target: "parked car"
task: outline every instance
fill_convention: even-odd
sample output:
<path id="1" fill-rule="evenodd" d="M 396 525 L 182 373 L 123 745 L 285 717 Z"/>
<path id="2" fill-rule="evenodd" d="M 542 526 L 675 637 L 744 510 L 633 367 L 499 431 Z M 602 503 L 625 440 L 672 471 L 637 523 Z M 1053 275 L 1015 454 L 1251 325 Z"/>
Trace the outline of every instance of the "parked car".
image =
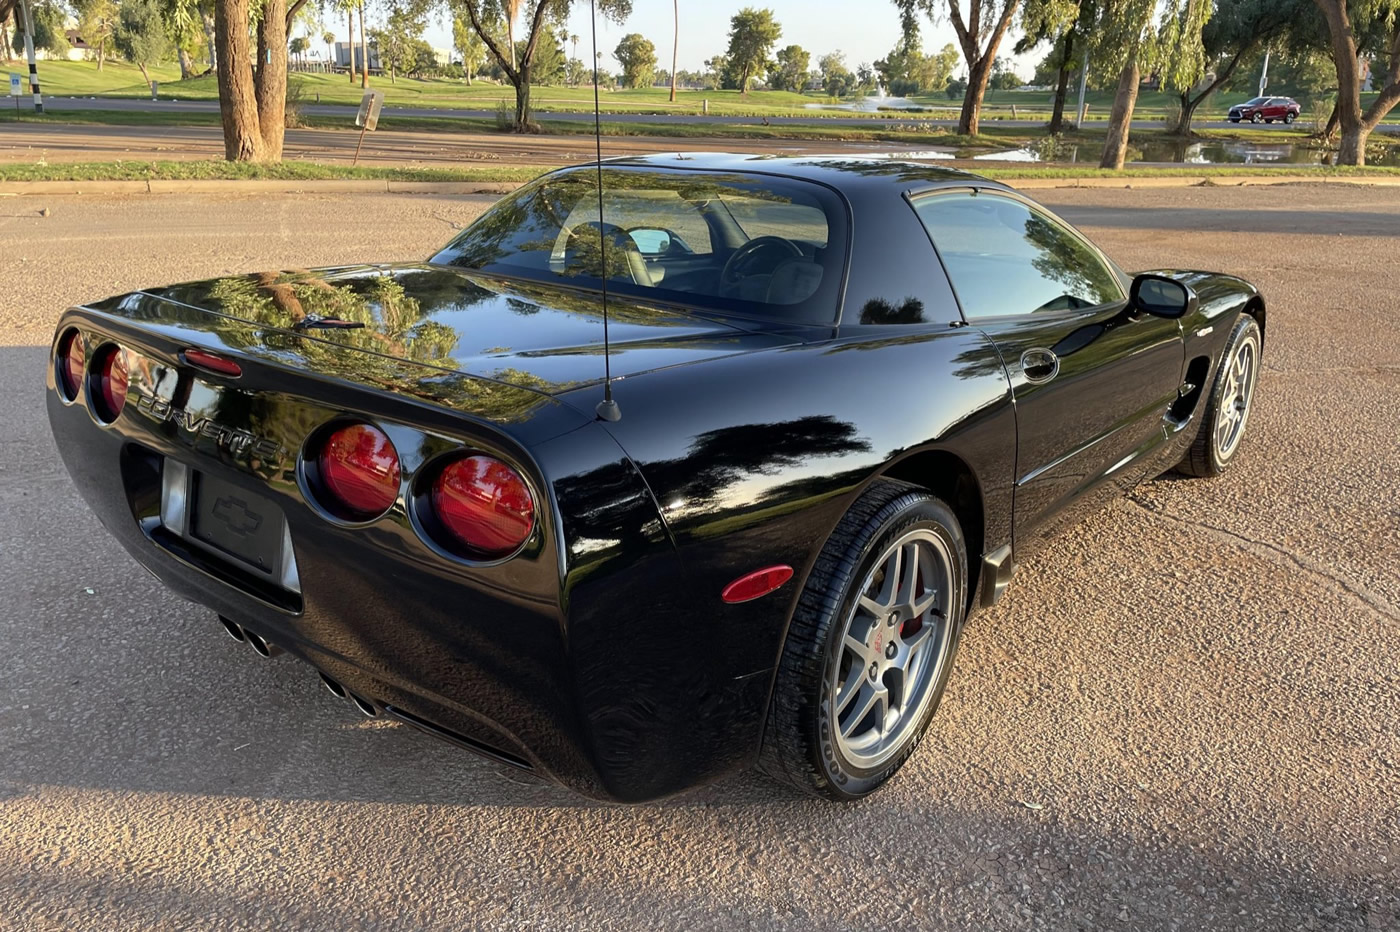
<path id="1" fill-rule="evenodd" d="M 1249 121 L 1255 123 L 1273 123 L 1276 119 L 1291 125 L 1302 111 L 1297 101 L 1288 97 L 1257 97 L 1242 104 L 1232 106 L 1229 111 L 1228 118 L 1230 122 Z"/>
<path id="2" fill-rule="evenodd" d="M 1239 455 L 1259 372 L 1266 308 L 1256 288 L 1230 275 L 1172 269 L 1129 276 L 1067 223 L 1005 185 L 947 168 L 887 161 L 695 155 L 623 159 L 551 172 L 500 201 L 427 262 L 239 275 L 134 292 L 65 311 L 54 336 L 46 405 L 59 451 L 77 487 L 111 534 L 162 583 L 216 613 L 228 633 L 266 657 L 284 651 L 313 665 L 330 692 L 358 706 L 598 798 L 635 802 L 675 793 L 754 764 L 798 789 L 834 800 L 853 800 L 881 786 L 915 749 L 942 697 L 968 615 L 995 602 L 1038 544 L 1074 517 L 1172 466 L 1192 476 L 1217 476 Z"/>

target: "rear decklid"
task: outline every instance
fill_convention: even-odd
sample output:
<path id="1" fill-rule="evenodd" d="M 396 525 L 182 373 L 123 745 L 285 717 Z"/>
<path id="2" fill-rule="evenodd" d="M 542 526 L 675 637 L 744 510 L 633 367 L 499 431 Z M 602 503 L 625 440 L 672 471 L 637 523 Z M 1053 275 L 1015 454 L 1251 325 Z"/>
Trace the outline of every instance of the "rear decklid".
<path id="1" fill-rule="evenodd" d="M 313 336 L 331 351 L 337 346 L 460 372 L 552 396 L 604 378 L 603 321 L 599 296 L 587 291 L 551 285 L 496 279 L 428 264 L 280 271 L 225 277 L 146 290 L 138 295 L 252 324 L 260 331 L 291 331 Z M 612 374 L 616 377 L 797 342 L 790 334 L 760 332 L 673 308 L 610 297 L 608 308 Z M 99 310 L 130 309 L 134 295 L 92 306 Z"/>

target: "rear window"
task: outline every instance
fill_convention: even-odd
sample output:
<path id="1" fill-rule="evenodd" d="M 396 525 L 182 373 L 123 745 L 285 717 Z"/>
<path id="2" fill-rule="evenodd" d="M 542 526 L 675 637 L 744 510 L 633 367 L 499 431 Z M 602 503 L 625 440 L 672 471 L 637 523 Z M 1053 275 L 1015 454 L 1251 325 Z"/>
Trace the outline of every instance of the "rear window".
<path id="1" fill-rule="evenodd" d="M 845 254 L 845 212 L 837 196 L 825 187 L 797 180 L 739 173 L 609 167 L 602 172 L 602 214 L 600 222 L 596 167 L 550 174 L 495 205 L 433 258 L 431 262 L 508 276 L 599 289 L 605 273 L 610 292 L 683 304 L 726 314 L 825 324 L 836 318 Z"/>

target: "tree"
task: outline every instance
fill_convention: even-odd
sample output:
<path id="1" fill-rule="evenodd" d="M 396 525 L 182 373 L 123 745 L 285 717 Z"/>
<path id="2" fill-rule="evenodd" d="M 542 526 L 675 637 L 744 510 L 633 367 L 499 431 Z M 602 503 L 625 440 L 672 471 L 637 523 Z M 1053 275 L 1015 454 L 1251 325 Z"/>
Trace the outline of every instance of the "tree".
<path id="1" fill-rule="evenodd" d="M 729 70 L 728 59 L 726 55 L 720 54 L 704 61 L 704 71 L 707 88 L 718 88 L 723 86 L 724 77 Z"/>
<path id="2" fill-rule="evenodd" d="M 302 61 L 311 44 L 309 38 L 303 36 L 292 39 L 289 45 L 289 50 L 296 60 Z"/>
<path id="3" fill-rule="evenodd" d="M 1400 0 L 1313 0 L 1326 22 L 1337 76 L 1338 92 L 1336 113 L 1341 132 L 1337 164 L 1359 166 L 1365 164 L 1365 146 L 1370 134 L 1384 117 L 1400 102 Z M 1371 105 L 1363 111 L 1360 99 L 1361 77 L 1358 59 L 1370 44 L 1383 48 L 1388 65 L 1383 74 L 1373 75 L 1373 83 L 1380 89 Z"/>
<path id="4" fill-rule="evenodd" d="M 1105 75 L 1118 74 L 1117 90 L 1109 121 L 1100 168 L 1122 169 L 1125 160 L 1131 122 L 1143 70 L 1155 71 L 1165 87 L 1178 89 L 1189 88 L 1199 80 L 1205 69 L 1205 55 L 1202 43 L 1202 30 L 1212 11 L 1210 0 L 1164 0 L 1160 29 L 1153 29 L 1153 17 L 1158 5 L 1154 0 L 1102 0 L 1094 28 L 1090 34 L 1092 59 L 1098 72 Z"/>
<path id="5" fill-rule="evenodd" d="M 993 71 L 989 83 L 990 87 L 994 90 L 1013 90 L 1025 83 L 1015 72 L 1010 62 L 1004 58 L 999 58 L 994 62 Z"/>
<path id="6" fill-rule="evenodd" d="M 396 83 L 396 73 L 409 69 L 415 60 L 416 51 L 412 44 L 421 38 L 426 25 L 427 6 L 418 0 L 409 0 L 409 2 L 395 3 L 389 8 L 383 29 L 373 31 L 381 65 L 388 68 L 392 83 Z"/>
<path id="7" fill-rule="evenodd" d="M 118 8 L 115 0 L 74 0 L 73 7 L 76 14 L 78 32 L 89 45 L 97 48 L 97 70 L 102 72 L 105 62 L 107 44 L 115 28 L 118 12 Z"/>
<path id="8" fill-rule="evenodd" d="M 1007 32 L 1021 0 L 969 0 L 969 14 L 965 19 L 962 9 L 962 0 L 894 0 L 904 22 L 914 22 L 919 10 L 936 19 L 946 7 L 968 67 L 968 84 L 959 118 L 958 133 L 966 135 L 978 134 L 983 99 L 1000 44 Z"/>
<path id="9" fill-rule="evenodd" d="M 1082 52 L 1084 27 L 1079 24 L 1086 18 L 1091 21 L 1094 14 L 1093 0 L 1023 0 L 1021 24 L 1024 35 L 1014 49 L 1020 55 L 1047 39 L 1053 42 L 1052 50 L 1038 66 L 1031 83 L 1039 85 L 1052 84 L 1056 87 L 1048 129 L 1051 134 L 1062 132 L 1064 109 L 1070 73 L 1083 67 Z"/>
<path id="10" fill-rule="evenodd" d="M 30 19 L 33 30 L 33 44 L 36 49 L 46 51 L 56 57 L 65 56 L 70 48 L 66 33 L 66 14 L 63 8 L 49 0 L 42 2 L 35 2 L 30 7 Z M 13 47 L 16 52 L 24 53 L 24 31 L 21 15 L 20 5 L 16 2 L 14 9 L 16 20 L 16 28 L 13 39 Z"/>
<path id="11" fill-rule="evenodd" d="M 467 21 L 458 16 L 453 18 L 453 27 L 452 31 L 454 47 L 462 61 L 465 83 L 470 86 L 481 64 L 485 50 L 485 46 Z"/>
<path id="12" fill-rule="evenodd" d="M 113 34 L 114 46 L 120 54 L 139 68 L 147 85 L 151 84 L 147 67 L 163 60 L 170 49 L 166 23 L 157 0 L 123 0 Z"/>
<path id="13" fill-rule="evenodd" d="M 491 0 L 453 0 L 456 8 L 465 11 L 473 29 L 483 41 L 505 76 L 515 89 L 516 99 L 514 127 L 517 132 L 537 132 L 539 127 L 531 120 L 530 91 L 533 66 L 545 26 L 550 23 L 562 26 L 567 20 L 572 0 L 528 0 L 527 17 L 531 24 L 521 57 L 516 60 L 512 25 L 506 49 L 492 34 L 488 27 Z M 631 12 L 631 0 L 598 0 L 597 9 L 609 20 L 621 24 Z M 527 0 L 504 0 L 505 7 L 519 6 Z"/>
<path id="14" fill-rule="evenodd" d="M 1241 64 L 1250 60 L 1253 53 L 1294 33 L 1300 33 L 1299 38 L 1305 38 L 1315 24 L 1316 12 L 1310 8 L 1310 0 L 1216 0 L 1214 13 L 1202 32 L 1202 43 L 1206 60 L 1215 70 L 1197 85 L 1179 91 L 1180 115 L 1172 132 L 1177 135 L 1189 136 L 1195 111 L 1216 90 L 1229 84 Z"/>
<path id="15" fill-rule="evenodd" d="M 623 37 L 613 52 L 614 57 L 622 67 L 622 84 L 628 88 L 643 88 L 649 86 L 653 81 L 657 62 L 654 43 L 637 33 L 630 33 Z"/>
<path id="16" fill-rule="evenodd" d="M 334 58 L 334 51 L 335 35 L 333 31 L 325 30 L 321 37 L 327 48 L 327 61 L 332 62 Z"/>
<path id="17" fill-rule="evenodd" d="M 219 66 L 217 71 L 226 160 L 235 161 L 280 161 L 286 121 L 287 60 L 286 51 L 289 25 L 306 1 L 294 0 L 289 8 L 286 0 L 261 0 L 260 14 L 255 18 L 251 15 L 250 0 L 214 0 L 214 30 Z"/>
<path id="18" fill-rule="evenodd" d="M 747 94 L 751 78 L 768 70 L 769 55 L 775 43 L 781 35 L 781 26 L 774 20 L 772 10 L 744 7 L 732 18 L 727 55 L 729 72 L 742 94 Z"/>
<path id="19" fill-rule="evenodd" d="M 810 56 L 806 50 L 796 45 L 790 45 L 776 52 L 776 67 L 769 72 L 769 83 L 774 89 L 801 92 L 807 80 Z"/>
<path id="20" fill-rule="evenodd" d="M 926 55 L 922 53 L 917 31 L 902 37 L 895 47 L 885 59 L 878 60 L 872 65 L 888 93 L 894 96 L 906 96 L 931 91 L 942 91 L 948 83 L 958 59 L 957 50 L 950 44 L 937 54 Z"/>
<path id="21" fill-rule="evenodd" d="M 817 63 L 822 86 L 827 95 L 833 98 L 839 98 L 849 95 L 854 88 L 855 78 L 846 67 L 844 54 L 839 51 L 834 51 L 821 57 Z"/>

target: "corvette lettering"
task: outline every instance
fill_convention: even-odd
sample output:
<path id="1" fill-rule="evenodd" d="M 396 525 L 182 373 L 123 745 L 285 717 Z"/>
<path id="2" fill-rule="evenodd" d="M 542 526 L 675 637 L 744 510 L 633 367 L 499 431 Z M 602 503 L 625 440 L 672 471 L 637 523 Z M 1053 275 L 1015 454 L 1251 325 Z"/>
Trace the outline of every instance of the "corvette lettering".
<path id="1" fill-rule="evenodd" d="M 281 461 L 285 450 L 274 441 L 259 437 L 247 431 L 221 425 L 208 417 L 175 407 L 170 402 L 141 394 L 137 400 L 138 408 L 148 413 L 159 421 L 173 423 L 191 435 L 209 438 L 218 446 L 236 454 L 246 453 L 261 459 L 274 462 Z"/>

